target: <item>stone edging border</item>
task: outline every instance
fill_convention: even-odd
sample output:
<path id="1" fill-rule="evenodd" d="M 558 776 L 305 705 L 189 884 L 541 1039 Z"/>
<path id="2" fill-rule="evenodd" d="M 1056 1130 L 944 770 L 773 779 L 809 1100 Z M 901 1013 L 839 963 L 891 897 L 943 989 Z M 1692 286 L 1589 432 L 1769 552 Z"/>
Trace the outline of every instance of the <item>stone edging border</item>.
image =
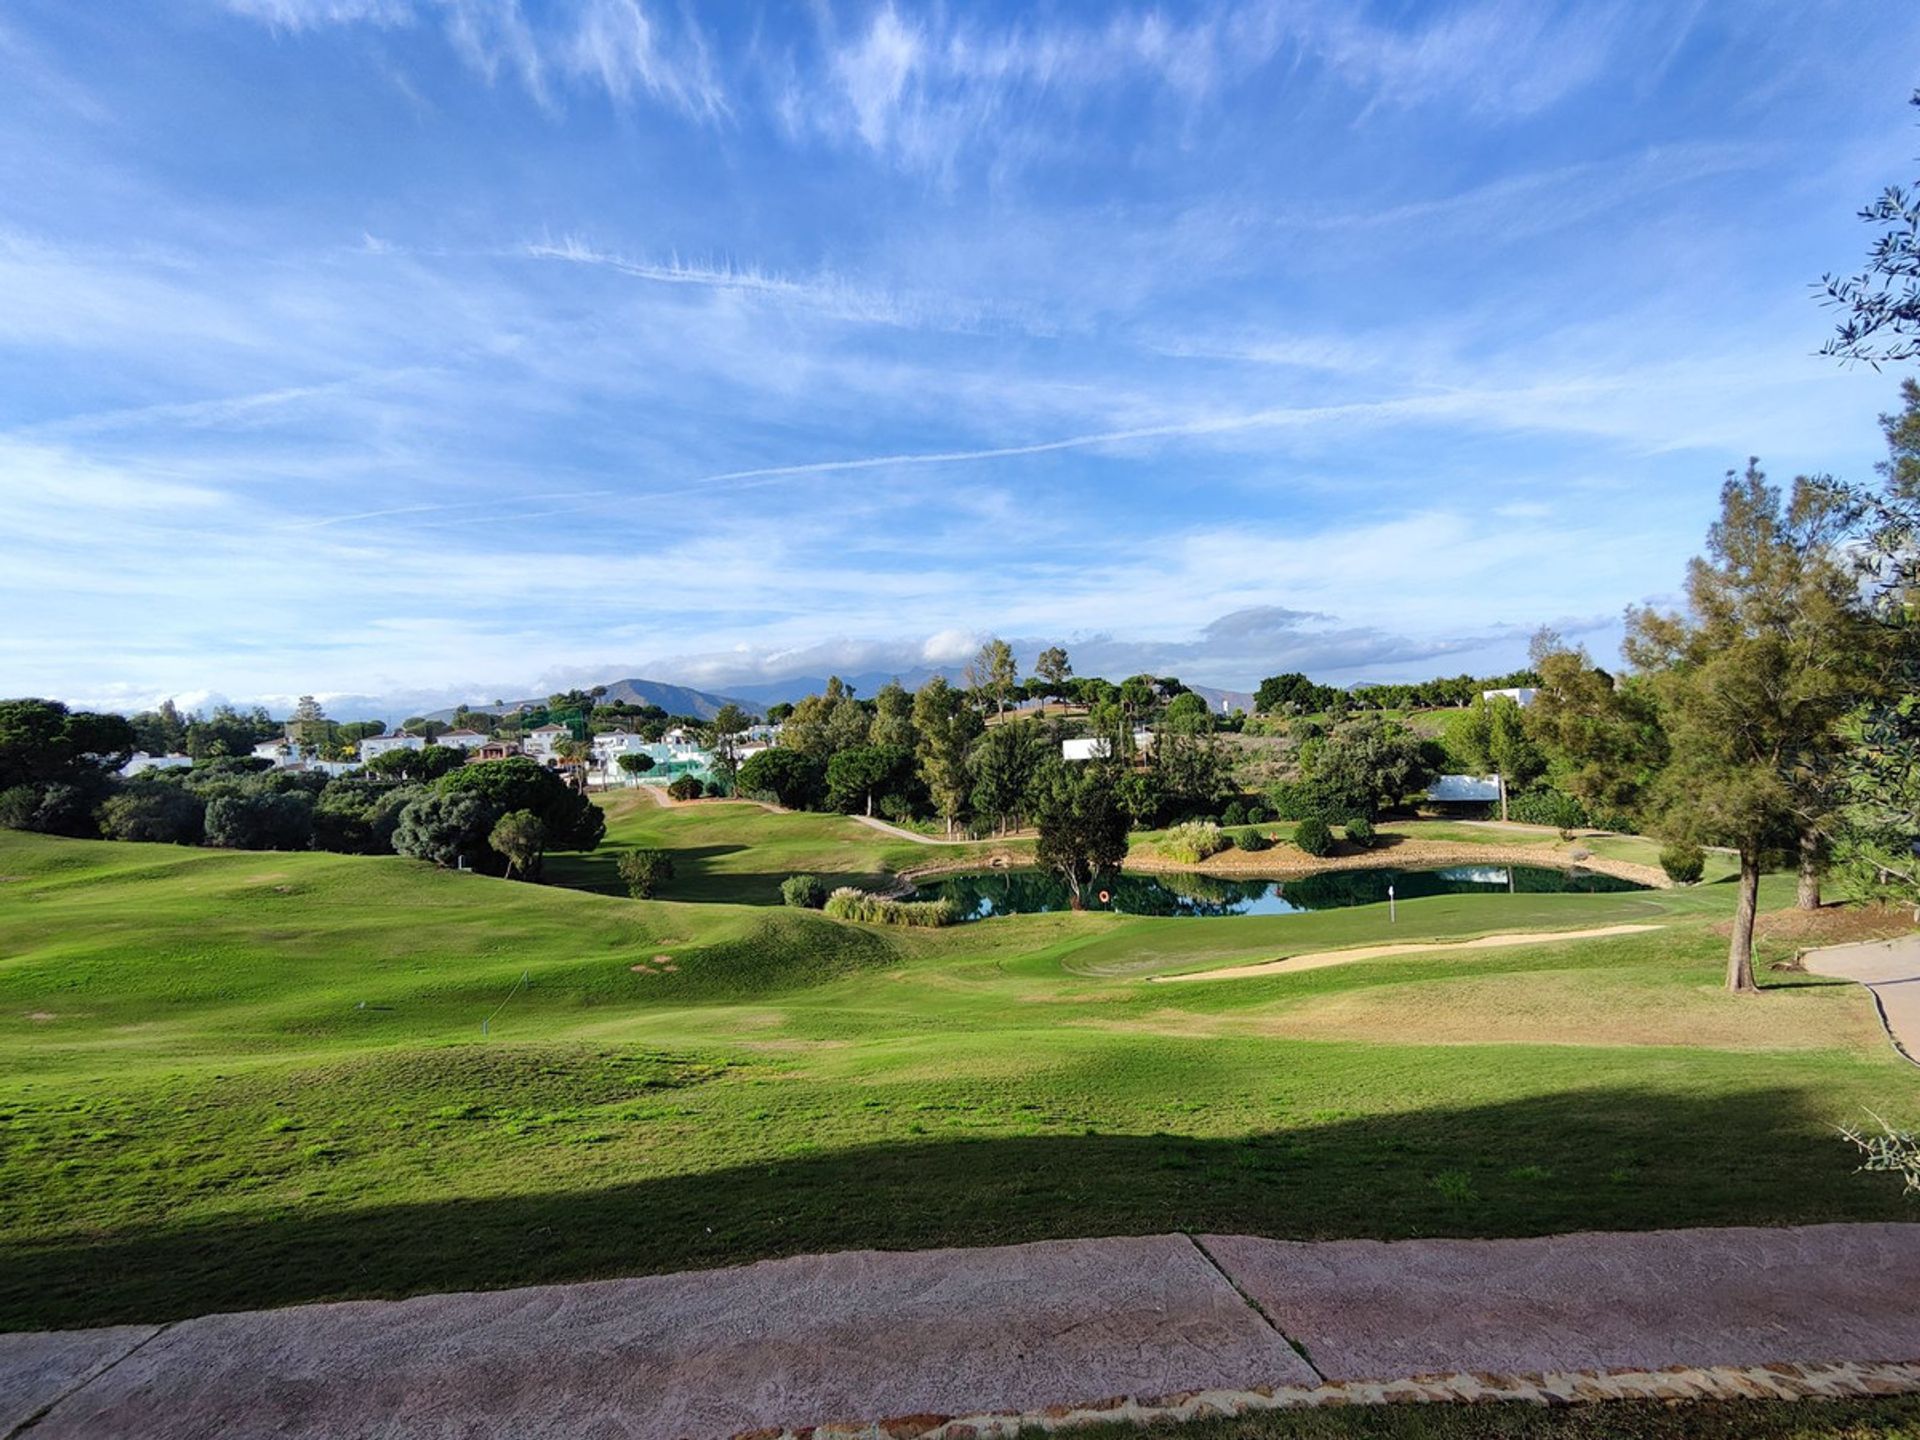
<path id="1" fill-rule="evenodd" d="M 960 1416 L 914 1414 L 870 1423 L 832 1422 L 802 1427 L 770 1427 L 741 1432 L 731 1440 L 1008 1440 L 1027 1431 L 1064 1431 L 1100 1424 L 1177 1422 L 1233 1416 L 1256 1411 L 1413 1403 L 1505 1403 L 1564 1406 L 1624 1400 L 1689 1401 L 1860 1399 L 1920 1392 L 1920 1360 L 1905 1362 L 1772 1363 L 1754 1366 L 1670 1367 L 1656 1371 L 1623 1369 L 1532 1374 L 1441 1373 L 1387 1381 L 1334 1381 L 1312 1386 L 1258 1386 L 1247 1390 L 1211 1389 L 1145 1397 L 1119 1397 L 1028 1412 L 989 1412 Z"/>

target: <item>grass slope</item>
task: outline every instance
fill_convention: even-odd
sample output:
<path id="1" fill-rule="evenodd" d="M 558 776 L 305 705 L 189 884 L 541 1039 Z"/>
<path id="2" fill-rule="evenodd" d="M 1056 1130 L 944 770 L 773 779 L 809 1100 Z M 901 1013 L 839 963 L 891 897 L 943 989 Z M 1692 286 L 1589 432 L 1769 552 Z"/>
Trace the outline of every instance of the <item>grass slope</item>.
<path id="1" fill-rule="evenodd" d="M 778 904 L 780 883 L 792 874 L 813 873 L 833 883 L 883 888 L 895 873 L 910 867 L 984 860 L 1003 846 L 983 845 L 930 846 L 894 837 L 843 815 L 775 812 L 749 802 L 714 800 L 666 807 L 642 789 L 605 797 L 609 825 L 602 847 L 590 855 L 557 855 L 548 860 L 547 877 L 552 882 L 609 894 L 625 895 L 614 869 L 618 854 L 629 848 L 658 848 L 673 851 L 677 874 L 667 892 L 677 899 L 704 903 Z"/>
<path id="2" fill-rule="evenodd" d="M 1871 1107 L 1897 1123 L 1920 1121 L 1920 1080 L 1894 1059 L 1857 988 L 1797 975 L 1748 1000 L 1718 991 L 1729 887 L 1611 896 L 1453 896 L 1406 903 L 1390 933 L 1379 907 L 1292 917 L 1170 920 L 1050 914 L 916 933 L 857 927 L 761 904 L 647 902 L 442 872 L 397 858 L 249 854 L 0 835 L 0 1325 L 23 1328 L 171 1318 L 218 1309 L 644 1272 L 851 1246 L 924 1246 L 1192 1228 L 1303 1236 L 1491 1235 L 1715 1223 L 1914 1217 L 1891 1177 L 1861 1175 L 1831 1128 Z M 707 851 L 684 864 L 685 891 L 760 898 L 761 876 L 893 864 L 893 840 L 847 822 L 704 805 L 618 815 L 615 837 Z M 1207 986 L 1152 986 L 1147 974 L 1341 944 L 1651 919 L 1654 934 L 1452 956 L 1413 956 Z"/>

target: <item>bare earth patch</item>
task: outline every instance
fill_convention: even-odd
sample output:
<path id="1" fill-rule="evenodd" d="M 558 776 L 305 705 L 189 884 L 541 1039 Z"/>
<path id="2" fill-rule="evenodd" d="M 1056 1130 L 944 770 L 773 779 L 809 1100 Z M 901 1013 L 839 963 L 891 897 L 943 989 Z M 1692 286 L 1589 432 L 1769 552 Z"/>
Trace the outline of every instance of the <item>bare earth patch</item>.
<path id="1" fill-rule="evenodd" d="M 1422 942 L 1363 947 L 1309 953 L 1266 962 L 1196 972 L 1151 977 L 1150 983 L 1172 983 L 1243 978 L 1316 969 L 1362 960 L 1428 952 L 1495 949 L 1642 933 L 1663 927 L 1652 925 L 1627 924 L 1566 931 L 1500 933 L 1462 942 Z"/>
<path id="2" fill-rule="evenodd" d="M 54 1020 L 58 1017 L 52 1012 L 36 1011 L 27 1014 L 25 1018 L 36 1023 L 46 1023 Z"/>
<path id="3" fill-rule="evenodd" d="M 1523 1044 L 1698 1047 L 1725 1050 L 1848 1050 L 1863 1054 L 1882 1046 L 1870 1009 L 1841 992 L 1800 991 L 1788 996 L 1734 997 L 1711 985 L 1684 996 L 1607 986 L 1605 1023 L 1596 1023 L 1593 1014 L 1595 979 L 1590 973 L 1527 976 L 1523 985 L 1510 975 L 1457 979 L 1441 986 L 1422 985 L 1415 994 L 1380 993 L 1378 989 L 1316 997 L 1275 1018 L 1269 1032 L 1302 1038 L 1358 1040 L 1380 1043 Z"/>
<path id="4" fill-rule="evenodd" d="M 1755 918 L 1755 943 L 1771 941 L 1819 946 L 1895 938 L 1912 932 L 1916 928 L 1909 911 L 1881 906 L 1831 905 L 1809 911 L 1793 908 L 1762 913 Z M 1732 921 L 1727 919 L 1712 926 L 1714 933 L 1723 937 L 1731 935 Z"/>
<path id="5" fill-rule="evenodd" d="M 1395 1045 L 1557 1045 L 1587 1047 L 1665 1046 L 1740 1051 L 1839 1050 L 1870 1054 L 1885 1045 L 1871 1007 L 1843 987 L 1800 989 L 1755 997 L 1729 997 L 1715 984 L 1656 990 L 1583 971 L 1459 976 L 1302 997 L 1230 1012 L 1191 1012 L 1171 1007 L 1126 1020 L 1076 1020 L 1067 1023 L 1108 1032 L 1199 1038 L 1250 1037 Z"/>

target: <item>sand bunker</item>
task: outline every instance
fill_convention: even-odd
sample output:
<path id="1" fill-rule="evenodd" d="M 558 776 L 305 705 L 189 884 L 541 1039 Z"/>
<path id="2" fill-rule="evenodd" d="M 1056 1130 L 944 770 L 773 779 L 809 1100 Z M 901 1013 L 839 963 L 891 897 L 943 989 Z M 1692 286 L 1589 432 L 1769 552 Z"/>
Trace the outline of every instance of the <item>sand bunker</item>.
<path id="1" fill-rule="evenodd" d="M 1362 960 L 1436 951 L 1492 949 L 1639 933 L 1662 928 L 1654 925 L 1624 924 L 1602 927 L 1564 931 L 1500 933 L 1462 942 L 1429 941 L 1314 952 L 1271 961 L 1206 971 L 1151 977 L 1154 983 L 1166 983 L 1243 978 L 1316 969 Z"/>

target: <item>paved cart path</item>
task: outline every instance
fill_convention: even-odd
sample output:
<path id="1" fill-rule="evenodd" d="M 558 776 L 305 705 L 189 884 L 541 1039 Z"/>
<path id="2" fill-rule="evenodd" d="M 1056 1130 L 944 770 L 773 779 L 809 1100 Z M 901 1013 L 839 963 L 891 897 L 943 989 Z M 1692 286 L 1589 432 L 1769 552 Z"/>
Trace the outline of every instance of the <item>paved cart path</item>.
<path id="1" fill-rule="evenodd" d="M 200 1437 L 720 1437 L 843 1422 L 886 1440 L 1010 1434 L 1017 1423 L 1184 1416 L 1245 1406 L 1409 1399 L 1884 1393 L 1920 1385 L 1920 1224 L 1845 1225 L 1578 1235 L 1505 1241 L 1287 1242 L 1246 1237 L 1163 1235 L 926 1252 L 846 1252 L 714 1271 L 383 1302 L 345 1302 L 114 1329 L 0 1336 L 0 1437 Z"/>
<path id="2" fill-rule="evenodd" d="M 1805 968 L 1814 973 L 1858 981 L 1873 994 L 1882 1019 L 1897 1050 L 1907 1058 L 1920 1065 L 1920 933 L 1882 942 L 1868 942 L 1811 950 L 1802 957 Z"/>

